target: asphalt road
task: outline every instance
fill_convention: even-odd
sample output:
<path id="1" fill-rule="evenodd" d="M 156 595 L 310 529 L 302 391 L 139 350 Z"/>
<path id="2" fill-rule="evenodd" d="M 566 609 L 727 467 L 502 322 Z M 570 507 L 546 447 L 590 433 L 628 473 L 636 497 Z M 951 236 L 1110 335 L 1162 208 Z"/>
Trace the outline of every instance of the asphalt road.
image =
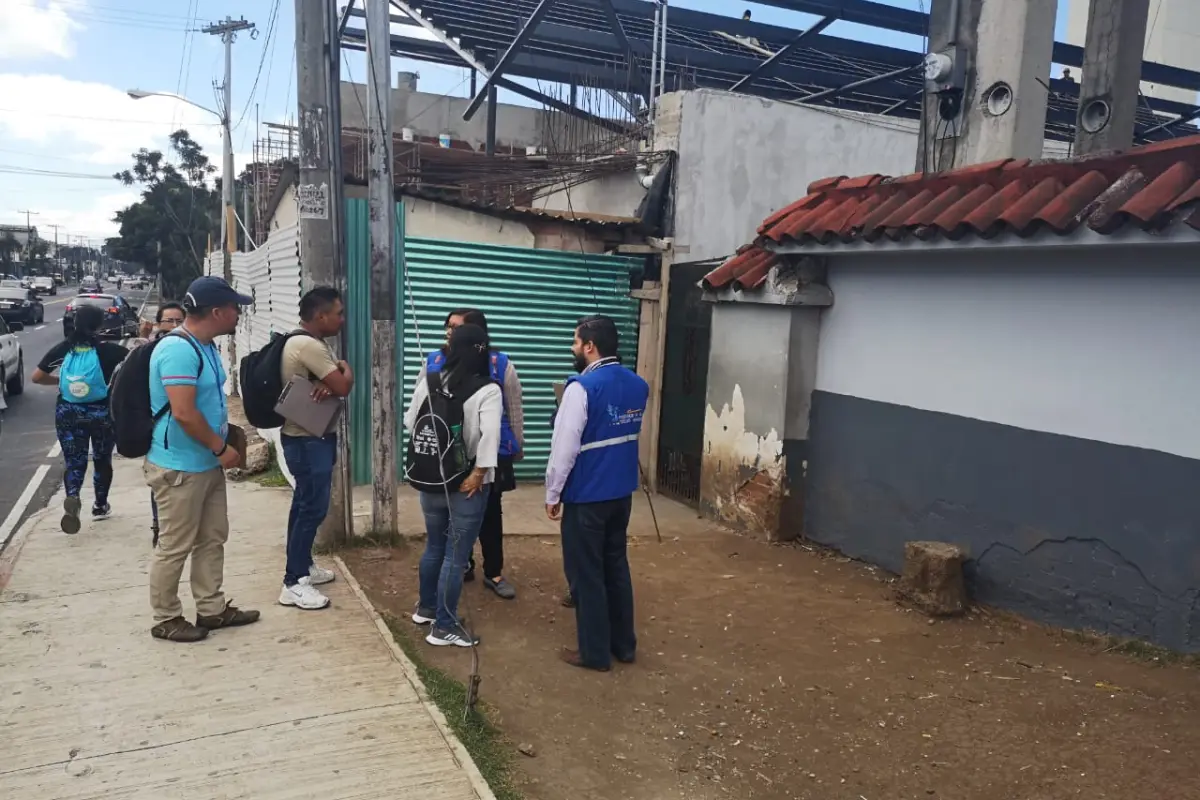
<path id="1" fill-rule="evenodd" d="M 0 439 L 0 551 L 4 548 L 15 531 L 29 514 L 44 507 L 61 484 L 64 467 L 58 447 L 54 424 L 54 407 L 58 392 L 56 387 L 34 385 L 30 378 L 37 364 L 48 350 L 63 339 L 61 322 L 65 305 L 75 294 L 75 287 L 60 288 L 58 296 L 42 298 L 45 305 L 45 324 L 28 328 L 17 334 L 23 351 L 26 374 L 25 391 L 20 397 L 9 397 Z M 146 301 L 147 289 L 121 292 L 136 309 Z M 90 492 L 90 473 L 84 495 Z M 116 287 L 105 287 L 109 292 Z"/>

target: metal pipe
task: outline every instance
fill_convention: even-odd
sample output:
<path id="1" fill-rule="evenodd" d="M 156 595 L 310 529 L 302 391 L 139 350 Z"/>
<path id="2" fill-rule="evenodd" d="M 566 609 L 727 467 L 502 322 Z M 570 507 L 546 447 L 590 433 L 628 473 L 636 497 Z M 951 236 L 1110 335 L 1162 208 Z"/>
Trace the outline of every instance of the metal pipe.
<path id="1" fill-rule="evenodd" d="M 665 68 L 667 55 L 668 9 L 669 11 L 668 0 L 662 0 L 662 15 L 661 40 L 659 66 L 659 95 L 665 94 Z"/>
<path id="2" fill-rule="evenodd" d="M 652 52 L 652 59 L 650 73 L 651 78 L 650 85 L 650 97 L 649 99 L 652 109 L 657 107 L 658 84 L 657 75 L 659 55 L 659 27 L 661 23 L 661 11 L 660 7 L 656 2 L 654 6 L 654 22 Z"/>

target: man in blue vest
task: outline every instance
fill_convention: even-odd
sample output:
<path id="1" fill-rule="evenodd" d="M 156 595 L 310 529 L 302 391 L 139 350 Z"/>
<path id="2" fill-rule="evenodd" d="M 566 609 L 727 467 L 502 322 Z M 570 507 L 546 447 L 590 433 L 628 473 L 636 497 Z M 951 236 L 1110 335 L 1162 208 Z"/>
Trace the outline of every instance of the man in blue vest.
<path id="1" fill-rule="evenodd" d="M 501 598 L 510 600 L 516 598 L 516 590 L 504 577 L 503 525 L 502 494 L 516 488 L 514 462 L 522 457 L 524 422 L 521 382 L 509 355 L 493 348 L 489 358 L 490 377 L 502 388 L 503 402 L 501 425 L 501 438 L 494 481 L 479 534 L 479 541 L 483 557 L 484 585 Z M 460 308 L 448 313 L 445 324 L 447 340 L 454 329 L 464 324 L 476 325 L 488 333 L 486 316 L 478 309 Z M 440 349 L 427 355 L 424 370 L 434 373 L 440 372 L 445 363 L 446 353 Z M 474 579 L 475 559 L 472 552 L 464 578 L 466 582 Z"/>
<path id="2" fill-rule="evenodd" d="M 639 476 L 638 440 L 649 391 L 646 381 L 618 362 L 618 331 L 612 318 L 599 315 L 582 318 L 577 325 L 572 350 L 579 375 L 569 378 L 556 417 L 546 480 L 546 513 L 551 520 L 561 520 L 564 563 L 576 611 L 578 650 L 564 650 L 560 656 L 569 665 L 608 672 L 613 658 L 626 663 L 635 661 L 636 647 L 632 582 L 627 554 L 627 529 Z"/>

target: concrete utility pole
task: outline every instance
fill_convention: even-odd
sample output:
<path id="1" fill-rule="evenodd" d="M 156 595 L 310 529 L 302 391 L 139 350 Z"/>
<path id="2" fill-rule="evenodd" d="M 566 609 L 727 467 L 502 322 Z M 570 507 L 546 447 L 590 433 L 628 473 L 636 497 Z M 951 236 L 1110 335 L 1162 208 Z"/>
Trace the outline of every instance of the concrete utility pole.
<path id="1" fill-rule="evenodd" d="M 60 272 L 62 268 L 59 262 L 60 255 L 59 257 L 58 234 L 61 226 L 57 224 L 47 224 L 47 226 L 54 229 L 54 259 L 53 257 L 54 270 L 56 274 Z"/>
<path id="2" fill-rule="evenodd" d="M 930 12 L 929 53 L 926 63 L 927 88 L 917 169 L 929 173 L 1006 158 L 1038 158 L 1042 157 L 1057 0 L 934 0 Z"/>
<path id="3" fill-rule="evenodd" d="M 299 182 L 297 186 L 302 286 L 305 291 L 319 285 L 334 286 L 347 297 L 343 225 L 344 204 L 341 161 L 340 46 L 337 36 L 337 13 L 335 4 L 324 0 L 295 0 L 295 13 L 299 158 Z M 324 549 L 344 544 L 353 529 L 349 474 L 349 443 L 347 415 L 343 413 L 339 431 L 339 467 L 334 476 L 330 511 L 318 533 L 317 544 Z M 347 356 L 345 335 L 330 344 L 343 360 Z"/>
<path id="4" fill-rule="evenodd" d="M 371 366 L 373 437 L 372 462 L 373 478 L 372 533 L 398 536 L 397 471 L 398 424 L 396 360 L 397 342 L 397 284 L 395 250 L 395 200 L 391 100 L 389 3 L 385 0 L 365 0 L 368 85 L 367 94 L 369 129 L 368 149 L 369 163 L 368 176 L 371 288 L 372 348 Z"/>
<path id="5" fill-rule="evenodd" d="M 1132 147 L 1139 95 L 1140 79 L 1150 0 L 1091 0 L 1090 4 L 1081 80 L 1075 143 L 1077 155 L 1085 155 L 1106 150 L 1120 150 Z"/>

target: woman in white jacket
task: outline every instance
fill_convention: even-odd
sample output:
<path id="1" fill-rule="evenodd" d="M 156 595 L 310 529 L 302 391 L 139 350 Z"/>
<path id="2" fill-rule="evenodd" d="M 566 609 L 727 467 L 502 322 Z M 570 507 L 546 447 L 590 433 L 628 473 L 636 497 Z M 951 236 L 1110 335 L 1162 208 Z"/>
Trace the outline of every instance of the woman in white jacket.
<path id="1" fill-rule="evenodd" d="M 417 625 L 433 624 L 425 640 L 432 645 L 469 647 L 479 642 L 458 620 L 457 610 L 465 569 L 481 527 L 497 464 L 501 433 L 502 391 L 489 377 L 489 337 L 481 327 L 464 325 L 455 329 L 449 340 L 446 363 L 440 373 L 441 386 L 455 404 L 461 403 L 463 411 L 462 439 L 468 462 L 473 462 L 473 469 L 457 488 L 421 491 L 421 505 L 427 533 L 426 548 L 419 566 L 420 598 L 412 618 Z M 428 378 L 422 376 L 417 383 L 404 419 L 410 437 L 429 398 Z"/>

